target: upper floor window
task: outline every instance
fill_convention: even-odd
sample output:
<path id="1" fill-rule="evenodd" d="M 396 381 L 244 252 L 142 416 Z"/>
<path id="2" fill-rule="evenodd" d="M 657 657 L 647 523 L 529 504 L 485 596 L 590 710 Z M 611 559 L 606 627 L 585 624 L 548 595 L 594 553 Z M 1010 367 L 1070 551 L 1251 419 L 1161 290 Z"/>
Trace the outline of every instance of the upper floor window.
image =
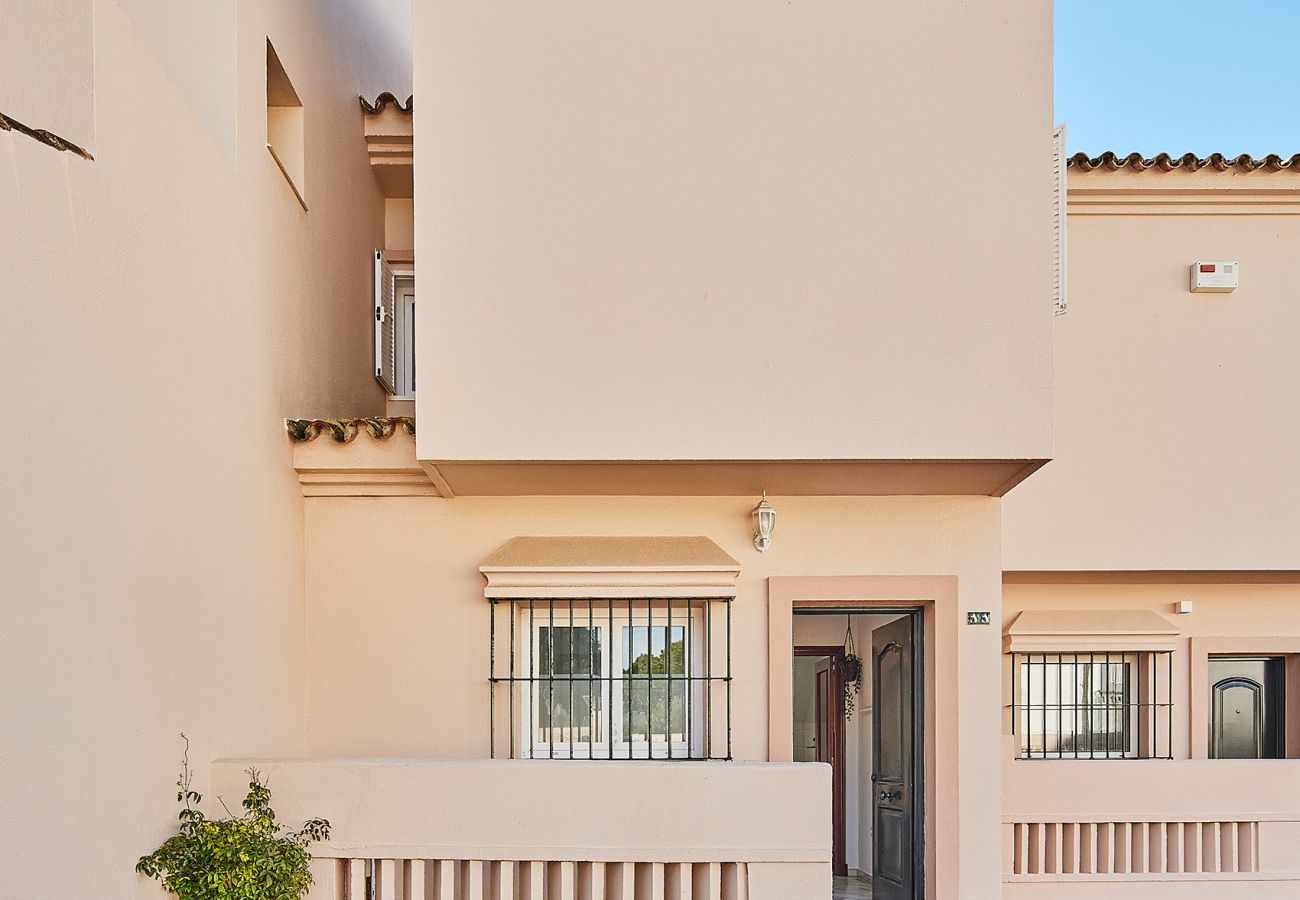
<path id="1" fill-rule="evenodd" d="M 376 379 L 395 399 L 413 399 L 415 392 L 415 291 L 413 266 L 405 264 L 390 264 L 383 251 L 374 252 L 374 362 Z"/>
<path id="2" fill-rule="evenodd" d="M 268 39 L 266 45 L 266 93 L 267 115 L 266 145 L 300 204 L 306 209 L 305 191 L 305 121 L 303 105 L 274 47 Z"/>

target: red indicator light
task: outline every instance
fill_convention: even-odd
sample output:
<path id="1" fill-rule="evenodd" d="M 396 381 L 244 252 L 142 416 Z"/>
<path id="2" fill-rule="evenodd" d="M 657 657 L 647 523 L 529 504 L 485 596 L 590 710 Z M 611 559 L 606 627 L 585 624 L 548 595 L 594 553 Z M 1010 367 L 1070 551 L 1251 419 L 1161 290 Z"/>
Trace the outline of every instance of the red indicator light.
<path id="1" fill-rule="evenodd" d="M 1198 270 L 1202 273 L 1214 273 L 1216 269 L 1215 264 L 1201 264 Z"/>

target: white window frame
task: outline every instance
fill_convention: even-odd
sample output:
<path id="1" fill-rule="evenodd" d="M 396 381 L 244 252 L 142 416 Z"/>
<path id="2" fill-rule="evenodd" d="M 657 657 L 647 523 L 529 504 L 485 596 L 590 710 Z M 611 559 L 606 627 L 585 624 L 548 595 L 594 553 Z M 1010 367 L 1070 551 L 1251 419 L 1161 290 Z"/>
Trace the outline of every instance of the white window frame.
<path id="1" fill-rule="evenodd" d="M 393 399 L 415 400 L 415 296 L 414 269 L 410 267 L 393 267 L 395 304 L 394 308 L 395 314 L 396 368 L 393 374 L 395 389 Z"/>
<path id="2" fill-rule="evenodd" d="M 586 601 L 574 601 L 571 619 L 567 601 L 556 600 L 553 617 L 548 608 L 521 608 L 518 643 L 515 650 L 532 681 L 523 683 L 519 693 L 521 736 L 519 757 L 537 759 L 688 759 L 705 744 L 706 716 L 704 697 L 709 685 L 700 679 L 705 659 L 703 609 L 683 601 L 674 601 L 672 628 L 686 626 L 685 687 L 688 731 L 685 741 L 667 741 L 626 741 L 623 734 L 624 682 L 620 674 L 623 670 L 623 629 L 629 627 L 668 628 L 667 608 L 656 600 L 652 616 L 644 600 L 635 601 L 630 616 L 625 601 L 613 600 L 612 620 L 615 640 L 610 640 L 610 601 L 600 601 L 589 617 Z M 530 640 L 534 649 L 541 647 L 542 627 L 593 627 L 601 636 L 601 671 L 592 679 L 601 696 L 601 741 L 552 742 L 540 740 L 534 729 L 534 691 L 540 691 L 543 677 L 539 672 L 540 652 L 530 653 Z M 659 676 L 652 680 L 667 684 L 668 678 Z"/>
<path id="3" fill-rule="evenodd" d="M 1068 759 L 1073 760 L 1133 759 L 1140 758 L 1139 735 L 1143 670 L 1141 653 L 1115 653 L 1079 651 L 1059 654 L 1053 652 L 1028 654 L 1042 659 L 1026 660 L 1013 657 L 1012 665 L 1021 668 L 1015 673 L 1016 689 L 1013 714 L 1019 717 L 1016 730 L 1018 738 L 1017 759 L 1032 760 Z M 1030 750 L 1033 735 L 1039 736 L 1045 749 L 1047 738 L 1052 732 L 1046 725 L 1053 701 L 1034 695 L 1035 688 L 1043 691 L 1043 681 L 1032 674 L 1038 667 L 1046 665 L 1057 669 L 1056 684 L 1058 695 L 1062 684 L 1061 671 L 1066 667 L 1101 667 L 1108 665 L 1123 665 L 1126 699 L 1121 714 L 1128 716 L 1128 747 L 1122 750 Z M 1076 696 L 1067 703 L 1062 701 L 1058 715 L 1089 716 L 1097 713 L 1078 704 Z M 1031 729 L 1034 705 L 1042 705 L 1041 729 L 1036 732 Z M 1086 733 L 1077 729 L 1069 733 L 1075 736 Z M 1058 723 L 1057 738 L 1065 734 Z M 1077 686 L 1077 673 L 1071 683 Z M 1052 661 L 1051 656 L 1061 657 Z"/>
<path id="4" fill-rule="evenodd" d="M 415 270 L 412 262 L 397 264 L 388 259 L 383 251 L 376 250 L 374 256 L 374 375 L 390 398 L 401 400 L 413 400 L 415 395 Z"/>

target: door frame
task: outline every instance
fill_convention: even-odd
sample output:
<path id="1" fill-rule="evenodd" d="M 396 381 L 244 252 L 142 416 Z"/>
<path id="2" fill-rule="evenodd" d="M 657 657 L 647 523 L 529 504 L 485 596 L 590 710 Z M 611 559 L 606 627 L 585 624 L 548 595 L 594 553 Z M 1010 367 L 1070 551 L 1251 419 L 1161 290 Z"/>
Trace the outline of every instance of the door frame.
<path id="1" fill-rule="evenodd" d="M 914 827 L 918 836 L 912 861 L 917 868 L 916 897 L 934 900 L 942 873 L 944 884 L 960 883 L 964 870 L 957 851 L 965 817 L 950 805 L 962 792 L 958 755 L 938 743 L 939 735 L 955 738 L 958 727 L 955 702 L 961 685 L 952 669 L 958 642 L 958 578 L 954 575 L 866 575 L 858 576 L 770 576 L 768 580 L 768 760 L 787 763 L 793 758 L 792 672 L 794 611 L 819 610 L 840 614 L 896 613 L 913 615 L 916 653 L 914 662 L 918 702 L 923 713 L 913 720 L 919 739 L 914 760 L 917 773 L 918 807 Z"/>
<path id="2" fill-rule="evenodd" d="M 926 874 L 927 846 L 925 841 L 927 802 L 925 754 L 926 682 L 925 674 L 924 609 L 915 605 L 848 601 L 838 604 L 796 605 L 791 615 L 895 615 L 908 620 L 912 643 L 912 790 L 912 849 L 913 893 L 916 900 L 926 897 Z M 833 816 L 840 833 L 839 851 L 841 858 L 833 861 L 833 866 L 844 863 L 843 854 L 846 842 L 844 775 L 842 765 L 833 777 Z M 794 645 L 791 657 L 799 655 L 843 655 L 843 647 L 805 647 Z M 844 761 L 844 734 L 841 726 L 838 736 L 840 760 Z M 863 661 L 865 665 L 873 663 L 870 657 Z"/>
<path id="3" fill-rule="evenodd" d="M 844 646 L 811 645 L 794 647 L 794 656 L 821 657 L 830 657 L 836 674 L 832 687 L 838 688 L 837 700 L 840 708 L 835 721 L 832 757 L 838 764 L 832 763 L 833 800 L 832 811 L 834 834 L 832 868 L 836 873 L 847 870 L 847 848 L 845 768 L 847 764 L 845 734 L 843 718 L 843 687 L 842 660 L 844 656 Z"/>
<path id="4" fill-rule="evenodd" d="M 1284 719 L 1294 725 L 1284 729 L 1284 747 L 1287 757 L 1300 756 L 1300 647 L 1300 637 L 1289 636 L 1257 637 L 1192 637 L 1189 642 L 1191 690 L 1189 708 L 1190 755 L 1192 759 L 1208 759 L 1210 718 L 1208 661 L 1211 656 L 1282 656 L 1286 658 L 1285 683 L 1293 688 L 1285 692 Z"/>

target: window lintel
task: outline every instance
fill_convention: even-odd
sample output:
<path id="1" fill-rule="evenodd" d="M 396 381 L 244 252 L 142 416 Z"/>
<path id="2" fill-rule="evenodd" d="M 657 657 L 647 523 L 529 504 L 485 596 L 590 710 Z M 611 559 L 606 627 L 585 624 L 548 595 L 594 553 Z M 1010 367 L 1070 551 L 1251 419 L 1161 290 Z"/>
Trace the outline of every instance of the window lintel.
<path id="1" fill-rule="evenodd" d="M 485 593 L 487 599 L 547 598 L 588 598 L 733 599 L 737 593 L 736 581 L 741 565 L 712 540 L 701 536 L 670 537 L 578 536 L 525 536 L 512 538 L 479 567 L 487 582 Z"/>
<path id="2" fill-rule="evenodd" d="M 1174 624 L 1151 610 L 1137 609 L 1113 610 L 1025 610 L 1014 619 L 1004 632 L 1004 650 L 1009 653 L 1098 652 L 1169 652 L 1173 650 L 1181 632 Z"/>

